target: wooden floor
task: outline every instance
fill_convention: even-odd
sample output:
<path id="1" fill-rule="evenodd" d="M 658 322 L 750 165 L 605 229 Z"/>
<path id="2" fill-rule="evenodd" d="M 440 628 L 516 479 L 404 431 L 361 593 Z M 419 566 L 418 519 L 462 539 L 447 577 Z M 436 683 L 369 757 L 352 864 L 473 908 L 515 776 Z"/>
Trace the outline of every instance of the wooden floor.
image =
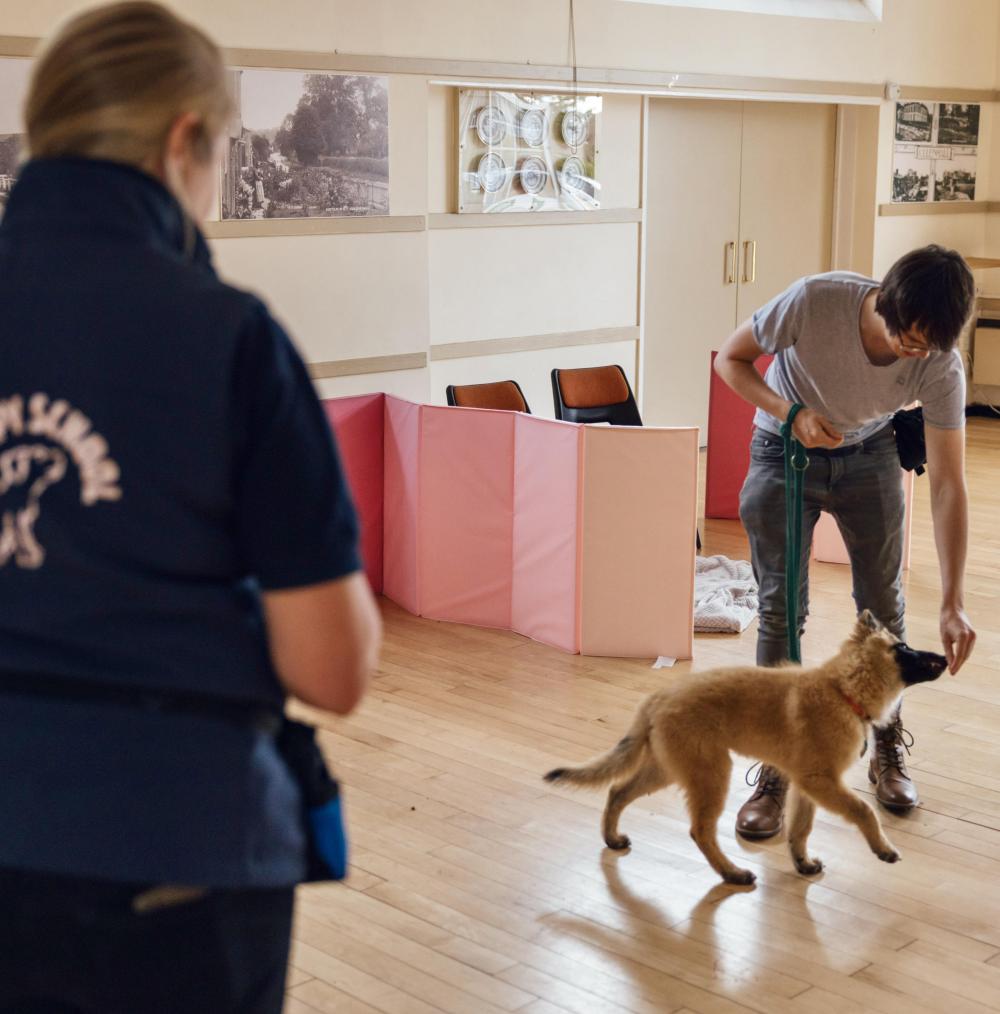
<path id="1" fill-rule="evenodd" d="M 382 667 L 367 701 L 350 720 L 323 719 L 325 744 L 345 785 L 353 848 L 353 871 L 347 883 L 300 889 L 287 1014 L 448 1011 L 454 1014 L 654 1012 L 938 1012 L 957 1014 L 1000 1009 L 1000 419 L 970 421 L 968 475 L 973 504 L 967 606 L 980 637 L 973 660 L 960 675 L 909 690 L 903 715 L 916 740 L 911 762 L 924 805 L 908 818 L 882 817 L 904 861 L 891 867 L 875 860 L 856 831 L 820 811 L 811 846 L 827 867 L 815 880 L 794 873 L 783 841 L 753 845 L 734 838 L 733 817 L 747 790 L 738 764 L 720 831 L 723 848 L 759 875 L 756 890 L 723 887 L 689 840 L 682 801 L 671 789 L 633 804 L 622 820 L 634 848 L 623 856 L 605 850 L 597 828 L 604 795 L 550 789 L 539 776 L 558 763 L 585 759 L 616 741 L 641 697 L 686 668 L 753 660 L 754 633 L 697 637 L 694 662 L 653 672 L 649 662 L 573 657 L 513 635 L 417 619 L 386 602 L 386 645 Z M 925 478 L 918 479 L 912 567 L 907 579 L 909 639 L 916 646 L 934 650 L 937 642 L 937 575 Z M 828 655 L 849 629 L 853 614 L 847 568 L 814 564 L 811 622 L 803 648 L 807 661 Z M 703 526 L 706 552 L 746 558 L 746 543 L 737 523 L 710 521 Z M 870 792 L 860 760 L 849 777 L 856 790 Z"/>

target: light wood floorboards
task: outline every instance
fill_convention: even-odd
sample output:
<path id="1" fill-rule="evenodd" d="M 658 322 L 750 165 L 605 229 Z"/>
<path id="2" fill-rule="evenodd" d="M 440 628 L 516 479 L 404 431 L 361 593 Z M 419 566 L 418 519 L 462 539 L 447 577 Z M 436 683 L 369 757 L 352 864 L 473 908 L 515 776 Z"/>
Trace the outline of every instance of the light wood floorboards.
<path id="1" fill-rule="evenodd" d="M 857 832 L 820 810 L 811 848 L 827 863 L 825 873 L 810 881 L 793 872 L 783 840 L 755 845 L 734 838 L 733 818 L 747 791 L 738 761 L 720 831 L 723 848 L 760 877 L 755 891 L 721 886 L 688 837 L 683 801 L 671 789 L 633 804 L 622 820 L 634 848 L 623 856 L 604 850 L 598 829 L 603 793 L 573 793 L 544 785 L 540 775 L 557 764 L 585 759 L 615 742 L 641 698 L 688 666 L 698 669 L 753 659 L 755 633 L 697 637 L 694 662 L 654 672 L 647 661 L 573 657 L 510 634 L 420 620 L 385 602 L 386 644 L 381 669 L 363 706 L 346 721 L 320 715 L 323 742 L 344 785 L 353 849 L 352 877 L 344 884 L 300 888 L 287 1014 L 570 1012 L 829 1014 L 853 1012 L 974 1014 L 1000 1007 L 1000 419 L 970 421 L 968 477 L 972 496 L 972 543 L 966 604 L 980 635 L 975 655 L 962 673 L 909 691 L 903 715 L 916 740 L 910 762 L 924 805 L 909 817 L 882 816 L 904 861 L 888 867 L 871 856 Z M 912 569 L 906 578 L 910 643 L 936 647 L 938 575 L 929 515 L 927 477 L 917 480 Z M 811 622 L 803 645 L 807 663 L 830 654 L 854 618 L 847 567 L 813 565 Z M 702 525 L 706 552 L 746 559 L 746 543 L 738 523 L 710 521 Z M 870 795 L 861 760 L 849 776 L 855 789 Z"/>

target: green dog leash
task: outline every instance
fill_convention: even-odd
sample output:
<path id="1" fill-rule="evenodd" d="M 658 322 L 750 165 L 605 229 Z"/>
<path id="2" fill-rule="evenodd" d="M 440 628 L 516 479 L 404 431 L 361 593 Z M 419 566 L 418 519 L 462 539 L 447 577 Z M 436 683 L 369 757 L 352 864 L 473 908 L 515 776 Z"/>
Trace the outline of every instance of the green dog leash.
<path id="1" fill-rule="evenodd" d="M 795 437 L 792 430 L 794 419 L 804 406 L 796 402 L 791 408 L 781 429 L 784 447 L 784 461 L 786 516 L 786 556 L 785 567 L 786 589 L 786 616 L 789 658 L 796 663 L 801 662 L 798 626 L 798 612 L 803 516 L 803 489 L 804 473 L 810 462 L 805 448 Z"/>

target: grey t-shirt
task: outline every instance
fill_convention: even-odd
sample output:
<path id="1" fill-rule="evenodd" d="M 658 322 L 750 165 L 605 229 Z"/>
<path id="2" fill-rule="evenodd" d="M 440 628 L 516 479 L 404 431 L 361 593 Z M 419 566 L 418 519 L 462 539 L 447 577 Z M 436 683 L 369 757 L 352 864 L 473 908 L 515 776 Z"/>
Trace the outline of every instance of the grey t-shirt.
<path id="1" fill-rule="evenodd" d="M 871 278 L 848 272 L 832 272 L 800 279 L 752 315 L 753 336 L 762 350 L 776 355 L 765 375 L 765 382 L 782 397 L 819 412 L 844 434 L 844 446 L 862 441 L 882 427 L 895 411 L 917 400 L 923 404 L 925 421 L 932 426 L 951 429 L 965 425 L 965 370 L 958 351 L 945 352 L 933 351 L 926 359 L 902 358 L 887 366 L 872 365 L 864 350 L 860 334 L 860 313 L 864 298 L 880 284 Z M 781 422 L 758 408 L 754 424 L 777 435 Z"/>

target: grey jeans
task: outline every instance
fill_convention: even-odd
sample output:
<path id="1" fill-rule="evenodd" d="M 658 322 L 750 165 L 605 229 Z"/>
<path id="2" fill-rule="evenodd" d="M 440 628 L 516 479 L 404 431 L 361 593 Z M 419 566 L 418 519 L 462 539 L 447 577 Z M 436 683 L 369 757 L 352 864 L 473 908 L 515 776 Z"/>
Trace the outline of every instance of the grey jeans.
<path id="1" fill-rule="evenodd" d="M 858 612 L 867 608 L 898 637 L 904 639 L 904 601 L 901 578 L 905 504 L 898 453 L 890 424 L 864 442 L 858 451 L 842 456 L 827 456 L 812 450 L 804 479 L 802 557 L 799 596 L 799 633 L 803 632 L 808 611 L 808 568 L 813 531 L 822 510 L 834 516 L 850 556 L 853 583 L 853 596 Z M 740 516 L 749 537 L 753 569 L 759 588 L 759 611 L 757 664 L 774 665 L 788 658 L 785 595 L 785 490 L 783 444 L 781 438 L 756 429 L 751 441 L 751 463 L 740 497 Z"/>

